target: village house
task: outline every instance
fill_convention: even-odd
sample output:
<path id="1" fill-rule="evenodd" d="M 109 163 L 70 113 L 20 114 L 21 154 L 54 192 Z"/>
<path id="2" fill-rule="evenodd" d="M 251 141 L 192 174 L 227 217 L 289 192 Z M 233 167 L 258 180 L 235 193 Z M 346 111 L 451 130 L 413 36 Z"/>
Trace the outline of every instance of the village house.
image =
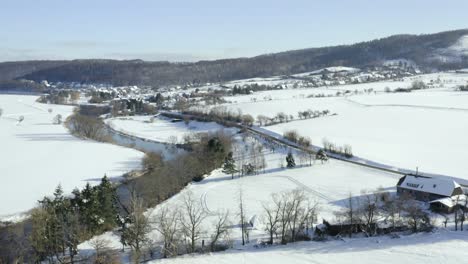
<path id="1" fill-rule="evenodd" d="M 415 198 L 414 199 L 427 202 L 436 200 L 444 198 L 449 198 L 454 196 L 464 194 L 462 187 L 458 183 L 451 179 L 447 178 L 434 178 L 415 175 L 408 174 L 401 178 L 400 179 L 397 184 L 397 192 L 399 195 L 404 194 L 408 194 Z"/>

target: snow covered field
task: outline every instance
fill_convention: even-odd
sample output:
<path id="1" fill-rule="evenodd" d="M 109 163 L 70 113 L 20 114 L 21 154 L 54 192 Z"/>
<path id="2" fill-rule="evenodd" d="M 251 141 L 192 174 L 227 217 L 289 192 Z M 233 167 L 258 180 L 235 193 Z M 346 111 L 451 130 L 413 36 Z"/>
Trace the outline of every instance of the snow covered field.
<path id="1" fill-rule="evenodd" d="M 172 122 L 168 119 L 164 118 L 155 118 L 153 122 L 150 122 L 150 116 L 132 116 L 134 117 L 118 118 L 114 118 L 106 120 L 106 123 L 114 129 L 123 133 L 160 142 L 173 143 L 183 143 L 184 136 L 193 134 L 211 132 L 225 129 L 224 127 L 219 125 L 214 122 L 204 123 L 205 122 L 190 121 L 187 125 L 183 122 Z M 176 142 L 175 142 L 171 139 L 176 139 Z"/>
<path id="2" fill-rule="evenodd" d="M 272 117 L 280 111 L 296 116 L 298 111 L 303 111 L 308 109 L 317 110 L 328 110 L 338 115 L 306 120 L 294 121 L 265 128 L 282 135 L 285 130 L 296 129 L 301 135 L 310 136 L 314 145 L 321 145 L 324 137 L 339 145 L 348 144 L 352 146 L 354 154 L 360 157 L 393 166 L 415 170 L 418 166 L 420 171 L 451 176 L 468 179 L 468 166 L 464 161 L 464 157 L 468 156 L 468 143 L 465 132 L 468 128 L 468 112 L 467 93 L 454 91 L 455 86 L 466 82 L 468 75 L 447 73 L 418 76 L 407 80 L 404 87 L 409 87 L 413 79 L 426 80 L 440 79 L 443 87 L 408 93 L 378 93 L 344 97 L 322 98 L 308 98 L 298 97 L 295 90 L 274 91 L 274 98 L 289 98 L 284 100 L 275 100 L 253 103 L 251 99 L 256 94 L 236 97 L 239 103 L 225 105 L 234 110 L 242 109 L 243 113 L 249 113 L 255 117 L 260 114 Z M 383 83 L 368 83 L 367 86 L 382 87 Z M 348 85 L 343 87 L 354 86 L 362 90 L 362 85 Z M 341 90 L 346 88 L 334 87 Z"/>
<path id="3" fill-rule="evenodd" d="M 307 196 L 313 201 L 318 202 L 320 208 L 318 221 L 323 219 L 334 220 L 334 212 L 341 209 L 349 195 L 358 196 L 363 189 L 374 190 L 381 188 L 390 191 L 394 191 L 394 187 L 400 176 L 338 161 L 333 161 L 323 164 L 319 162 L 310 167 L 299 167 L 295 169 L 280 169 L 280 163 L 284 162 L 285 152 L 283 150 L 275 153 L 265 153 L 267 164 L 266 173 L 231 179 L 231 175 L 226 175 L 219 170 L 214 171 L 209 177 L 198 183 L 192 183 L 181 192 L 154 209 L 148 210 L 153 217 L 162 207 L 175 208 L 182 208 L 184 196 L 190 193 L 202 206 L 204 211 L 209 215 L 204 221 L 202 239 L 209 240 L 212 224 L 216 221 L 217 215 L 215 214 L 230 211 L 230 222 L 234 225 L 231 229 L 231 237 L 234 241 L 235 245 L 239 245 L 241 233 L 235 222 L 238 222 L 238 201 L 239 193 L 242 192 L 248 219 L 256 217 L 256 224 L 250 235 L 251 245 L 257 244 L 257 240 L 266 238 L 263 226 L 264 212 L 262 205 L 271 203 L 271 195 L 296 189 L 304 190 Z M 99 237 L 109 240 L 112 247 L 117 249 L 121 247 L 118 235 L 109 232 Z M 92 252 L 92 246 L 88 241 L 78 247 L 84 252 Z M 155 231 L 150 234 L 151 239 L 159 240 L 159 234 Z"/>
<path id="4" fill-rule="evenodd" d="M 413 106 L 421 108 L 432 108 L 436 109 L 439 108 L 443 110 L 464 110 L 468 111 L 468 93 L 455 91 L 451 92 L 436 90 L 423 91 L 410 93 L 381 94 L 374 96 L 353 96 L 348 98 L 350 101 L 358 103 L 364 106 Z"/>
<path id="5" fill-rule="evenodd" d="M 280 246 L 254 249 L 236 250 L 213 254 L 184 256 L 172 259 L 159 260 L 149 263 L 161 263 L 174 264 L 197 263 L 201 264 L 208 263 L 246 263 L 273 264 L 282 263 L 307 264 L 311 263 L 318 264 L 326 264 L 330 263 L 337 264 L 357 263 L 364 264 L 387 264 L 416 263 L 421 264 L 464 263 L 468 257 L 468 251 L 464 250 L 468 247 L 468 236 L 464 233 L 441 230 L 434 233 L 423 233 L 402 237 L 398 239 L 393 239 L 385 237 L 348 239 L 325 242 L 302 242 L 285 246 Z"/>
<path id="6" fill-rule="evenodd" d="M 0 220 L 14 220 L 15 214 L 27 211 L 36 205 L 37 200 L 46 195 L 51 195 L 57 185 L 61 184 L 66 193 L 71 192 L 74 187 L 83 187 L 87 182 L 98 183 L 104 174 L 110 177 L 117 177 L 129 171 L 140 167 L 141 160 L 143 153 L 135 150 L 118 146 L 79 139 L 70 135 L 64 125 L 52 125 L 52 120 L 55 115 L 60 114 L 65 118 L 72 113 L 72 107 L 67 106 L 39 104 L 35 102 L 37 96 L 0 95 L 0 106 L 3 110 L 3 114 L 0 118 L 0 168 L 1 174 L 0 178 L 2 189 L 0 193 Z M 18 123 L 18 116 L 24 116 L 24 122 Z M 48 113 L 48 109 L 52 109 L 52 113 Z"/>

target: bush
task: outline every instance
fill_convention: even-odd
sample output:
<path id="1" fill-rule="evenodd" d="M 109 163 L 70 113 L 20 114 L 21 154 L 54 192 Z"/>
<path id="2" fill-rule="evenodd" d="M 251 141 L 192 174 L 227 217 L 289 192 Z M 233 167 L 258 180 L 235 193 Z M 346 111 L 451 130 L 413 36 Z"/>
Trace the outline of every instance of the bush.
<path id="1" fill-rule="evenodd" d="M 419 80 L 414 80 L 416 81 L 413 81 L 411 85 L 411 89 L 414 90 L 426 89 L 427 87 L 427 86 L 423 81 Z"/>
<path id="2" fill-rule="evenodd" d="M 292 142 L 297 143 L 298 141 L 299 134 L 298 133 L 296 130 L 289 130 L 285 132 L 284 131 L 283 136 L 284 138 Z"/>

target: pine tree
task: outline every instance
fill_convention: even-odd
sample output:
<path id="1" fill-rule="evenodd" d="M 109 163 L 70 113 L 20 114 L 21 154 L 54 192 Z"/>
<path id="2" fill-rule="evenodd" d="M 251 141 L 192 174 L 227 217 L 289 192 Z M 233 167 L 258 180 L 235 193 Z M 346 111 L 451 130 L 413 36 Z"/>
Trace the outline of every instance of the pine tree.
<path id="1" fill-rule="evenodd" d="M 32 215 L 32 219 L 33 231 L 31 235 L 31 241 L 38 261 L 43 260 L 47 258 L 52 259 L 52 257 L 59 260 L 64 257 L 67 252 L 72 264 L 74 256 L 77 254 L 77 247 L 79 242 L 80 228 L 80 224 L 78 220 L 78 209 L 72 205 L 71 199 L 65 198 L 60 184 L 55 190 L 53 199 L 45 197 L 39 202 L 41 204 L 40 208 L 36 209 Z"/>
<path id="2" fill-rule="evenodd" d="M 294 168 L 296 166 L 294 158 L 291 152 L 289 152 L 286 158 L 287 166 L 287 168 Z"/>
<path id="3" fill-rule="evenodd" d="M 118 216 L 118 212 L 116 204 L 117 199 L 116 196 L 116 191 L 114 187 L 105 174 L 101 181 L 101 184 L 97 188 L 97 193 L 99 208 L 99 212 L 101 227 L 103 230 L 107 231 L 111 229 L 116 226 Z"/>
<path id="4" fill-rule="evenodd" d="M 225 158 L 222 172 L 227 174 L 231 174 L 233 180 L 233 178 L 235 173 L 239 171 L 236 168 L 235 161 L 233 157 L 233 153 L 231 152 L 229 152 L 227 156 Z"/>
<path id="5" fill-rule="evenodd" d="M 85 223 L 87 231 L 92 235 L 97 233 L 99 230 L 98 215 L 99 207 L 96 188 L 93 188 L 88 182 L 83 190 L 82 189 L 81 195 L 80 218 L 80 223 Z"/>

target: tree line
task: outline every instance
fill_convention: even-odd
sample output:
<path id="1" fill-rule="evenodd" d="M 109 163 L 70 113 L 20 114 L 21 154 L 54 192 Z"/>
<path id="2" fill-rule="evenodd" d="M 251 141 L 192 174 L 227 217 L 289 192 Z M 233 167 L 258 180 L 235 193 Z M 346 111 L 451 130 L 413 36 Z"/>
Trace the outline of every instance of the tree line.
<path id="1" fill-rule="evenodd" d="M 117 227 L 120 220 L 118 212 L 116 192 L 115 187 L 105 175 L 99 185 L 93 187 L 88 183 L 83 190 L 74 189 L 71 197 L 65 196 L 60 184 L 56 189 L 52 197 L 45 197 L 39 201 L 39 206 L 31 212 L 32 232 L 30 237 L 34 258 L 34 262 L 46 261 L 64 263 L 74 263 L 75 258 L 78 254 L 77 246 L 82 241 L 89 239 L 94 236 Z"/>

